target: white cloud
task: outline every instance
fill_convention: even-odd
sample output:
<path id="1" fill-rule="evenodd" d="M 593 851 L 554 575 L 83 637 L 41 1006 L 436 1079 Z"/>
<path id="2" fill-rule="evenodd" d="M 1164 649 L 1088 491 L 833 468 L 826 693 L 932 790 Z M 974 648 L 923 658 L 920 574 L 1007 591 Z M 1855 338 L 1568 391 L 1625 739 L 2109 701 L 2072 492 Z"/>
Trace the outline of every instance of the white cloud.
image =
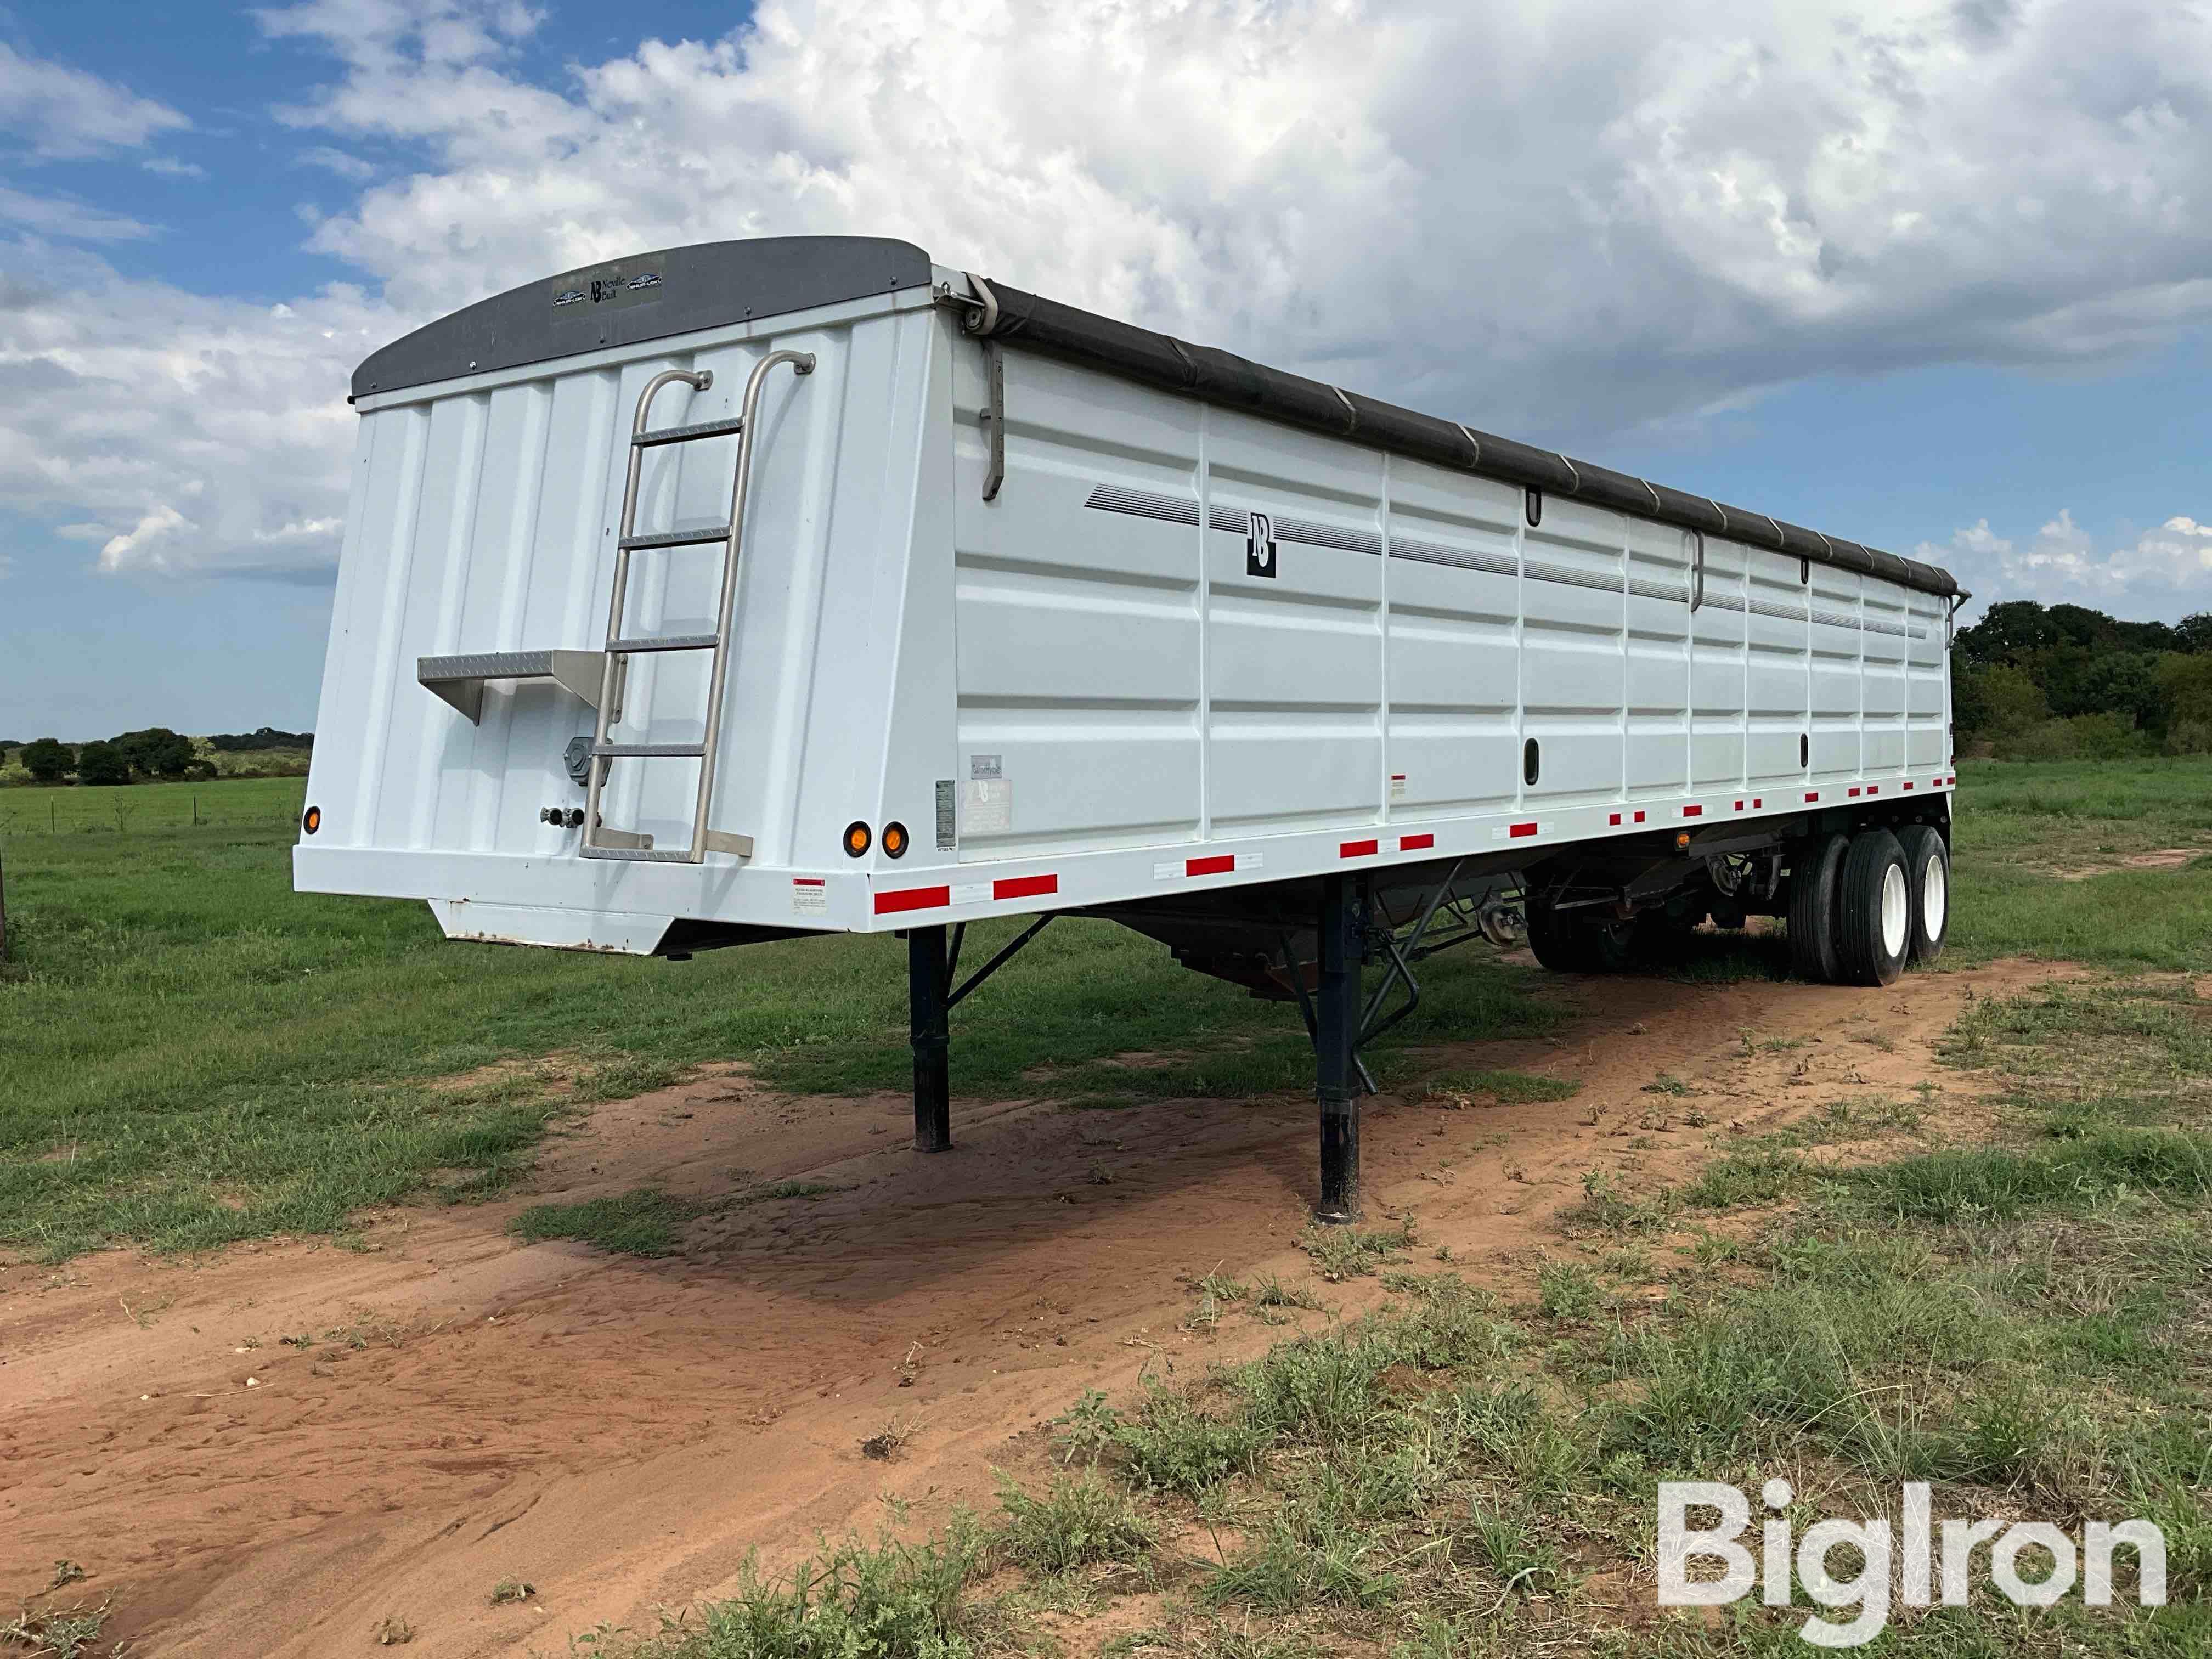
<path id="1" fill-rule="evenodd" d="M 46 159 L 78 159 L 143 144 L 156 133 L 189 129 L 191 121 L 179 112 L 82 70 L 22 55 L 0 43 L 0 127 L 27 143 L 35 155 Z"/>
<path id="2" fill-rule="evenodd" d="M 371 163 L 350 154 L 329 146 L 315 146 L 301 152 L 295 159 L 300 164 L 319 167 L 356 182 L 364 181 L 374 176 L 376 169 Z"/>
<path id="3" fill-rule="evenodd" d="M 153 228 L 127 216 L 106 211 L 58 198 L 27 194 L 0 185 L 0 220 L 32 232 L 76 240 L 106 241 L 137 240 L 153 235 Z"/>
<path id="4" fill-rule="evenodd" d="M 59 535 L 97 544 L 102 570 L 321 577 L 335 562 L 354 418 L 342 399 L 352 364 L 402 328 L 389 310 L 339 286 L 283 307 L 192 296 L 161 283 L 128 280 L 91 256 L 33 242 L 0 243 L 0 272 L 36 271 L 36 281 L 0 273 L 0 495 L 17 513 L 69 517 Z"/>
<path id="5" fill-rule="evenodd" d="M 1978 596 L 1977 610 L 1996 599 L 2033 599 L 2046 603 L 2071 602 L 2125 613 L 2175 617 L 2194 611 L 2212 611 L 2212 526 L 2184 515 L 2172 516 L 2158 527 L 2102 546 L 2063 509 L 2025 542 L 1994 533 L 1986 518 L 1955 532 L 1948 544 L 1921 543 L 1912 556 L 1947 566 Z"/>
<path id="6" fill-rule="evenodd" d="M 2212 27 L 2198 12 L 2153 1 L 1717 0 L 1653 23 L 1637 0 L 765 0 L 748 27 L 719 42 L 647 41 L 541 86 L 520 68 L 538 14 L 509 0 L 312 0 L 259 14 L 270 34 L 321 44 L 337 72 L 285 117 L 314 141 L 296 157 L 366 186 L 348 209 L 314 221 L 310 242 L 382 283 L 383 305 L 335 290 L 277 316 L 99 276 L 112 346 L 56 310 L 0 314 L 0 371 L 97 355 L 112 386 L 155 386 L 112 405 L 129 434 L 50 439 L 0 410 L 0 477 L 38 476 L 41 500 L 124 542 L 164 506 L 187 520 L 117 556 L 191 569 L 326 562 L 329 538 L 281 534 L 339 514 L 349 422 L 338 401 L 351 361 L 414 322 L 554 270 L 645 247 L 760 234 L 859 232 L 908 237 L 948 263 L 1510 432 L 1605 432 L 1705 416 L 1800 377 L 1948 361 L 2046 362 L 2142 349 L 2212 317 Z M 2063 534 L 2008 548 L 2027 577 L 2057 586 L 2099 581 L 2100 555 L 2067 552 Z M 377 174 L 345 147 L 367 143 L 417 158 L 404 175 Z"/>
<path id="7" fill-rule="evenodd" d="M 184 161 L 172 157 L 162 156 L 147 160 L 140 164 L 146 171 L 163 176 L 203 179 L 207 177 L 206 169 L 198 164 Z"/>

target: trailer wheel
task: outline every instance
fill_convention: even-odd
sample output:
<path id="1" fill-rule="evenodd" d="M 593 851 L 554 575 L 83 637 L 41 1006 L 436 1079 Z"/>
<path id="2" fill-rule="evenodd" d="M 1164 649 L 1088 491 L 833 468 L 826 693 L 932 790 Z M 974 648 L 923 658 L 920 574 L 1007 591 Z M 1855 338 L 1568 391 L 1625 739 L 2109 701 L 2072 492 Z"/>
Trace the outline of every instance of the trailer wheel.
<path id="1" fill-rule="evenodd" d="M 1899 977 L 1911 952 L 1913 932 L 1911 887 L 1904 852 L 1896 836 L 1884 828 L 1864 830 L 1851 839 L 1838 883 L 1837 944 L 1844 981 L 1869 987 L 1890 985 Z"/>
<path id="2" fill-rule="evenodd" d="M 1528 945 L 1540 964 L 1553 972 L 1582 971 L 1582 964 L 1576 956 L 1573 928 L 1551 905 L 1532 901 L 1525 908 Z"/>
<path id="3" fill-rule="evenodd" d="M 1554 972 L 1598 973 L 1619 971 L 1630 966 L 1633 958 L 1634 922 L 1614 920 L 1591 921 L 1562 915 L 1549 904 L 1532 902 L 1527 908 L 1528 943 L 1540 964 Z"/>
<path id="4" fill-rule="evenodd" d="M 1842 979 L 1836 923 L 1838 878 L 1849 844 L 1844 836 L 1832 834 L 1814 837 L 1799 845 L 1793 854 L 1787 916 L 1787 929 L 1793 969 L 1799 977 L 1815 982 L 1835 983 Z"/>
<path id="5" fill-rule="evenodd" d="M 1910 954 L 1912 961 L 1923 963 L 1936 960 L 1942 952 L 1948 933 L 1949 865 L 1948 849 L 1940 834 L 1929 825 L 1913 824 L 1899 830 L 1898 838 L 1906 862 L 1911 921 Z"/>

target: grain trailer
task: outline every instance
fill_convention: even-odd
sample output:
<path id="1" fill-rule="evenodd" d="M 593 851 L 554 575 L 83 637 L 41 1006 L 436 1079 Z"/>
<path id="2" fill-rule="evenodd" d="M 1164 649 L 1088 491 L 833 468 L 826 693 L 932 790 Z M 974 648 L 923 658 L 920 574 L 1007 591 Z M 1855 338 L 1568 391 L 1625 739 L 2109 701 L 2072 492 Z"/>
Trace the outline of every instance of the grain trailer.
<path id="1" fill-rule="evenodd" d="M 301 890 L 426 898 L 450 938 L 665 957 L 806 933 L 902 932 L 908 945 L 918 1148 L 949 1146 L 948 1010 L 1058 914 L 1110 917 L 1164 942 L 1182 963 L 1300 1007 L 1318 1056 L 1324 1215 L 1356 1210 L 1359 1048 L 1418 998 L 1418 963 L 1463 940 L 1528 941 L 1548 968 L 1606 972 L 1661 953 L 1697 922 L 1784 915 L 1796 964 L 1814 978 L 1879 985 L 1942 947 L 1947 912 L 1951 749 L 1948 644 L 1960 592 L 1948 572 L 1054 302 L 877 238 L 775 238 L 672 248 L 550 277 L 469 306 L 377 351 L 354 376 L 359 441 L 295 882 Z M 955 980 L 965 924 L 1012 915 L 1029 927 L 965 981 Z"/>

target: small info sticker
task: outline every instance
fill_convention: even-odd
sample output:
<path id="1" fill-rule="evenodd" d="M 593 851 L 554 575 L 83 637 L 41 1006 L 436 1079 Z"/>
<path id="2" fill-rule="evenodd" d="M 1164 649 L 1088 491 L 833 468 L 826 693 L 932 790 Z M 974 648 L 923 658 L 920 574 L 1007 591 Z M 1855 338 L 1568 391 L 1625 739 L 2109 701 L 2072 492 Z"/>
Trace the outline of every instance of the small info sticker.
<path id="1" fill-rule="evenodd" d="M 792 908 L 794 914 L 824 915 L 828 910 L 826 881 L 821 878 L 793 878 Z"/>
<path id="2" fill-rule="evenodd" d="M 980 779 L 969 781 L 963 786 L 961 817 L 966 833 L 973 836 L 1009 833 L 1012 827 L 1012 781 L 1000 779 Z"/>

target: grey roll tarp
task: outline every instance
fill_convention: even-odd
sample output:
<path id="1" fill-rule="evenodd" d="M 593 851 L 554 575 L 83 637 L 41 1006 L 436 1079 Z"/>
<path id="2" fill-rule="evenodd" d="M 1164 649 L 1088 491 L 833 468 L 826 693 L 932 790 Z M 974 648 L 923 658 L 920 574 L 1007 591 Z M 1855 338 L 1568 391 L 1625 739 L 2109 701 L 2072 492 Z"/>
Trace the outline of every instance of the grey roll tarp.
<path id="1" fill-rule="evenodd" d="M 996 308 L 987 337 L 1231 410 L 1372 446 L 1382 450 L 1709 535 L 1720 536 L 1818 563 L 1874 575 L 1915 590 L 1949 598 L 1961 592 L 1948 571 L 1771 518 L 1334 387 L 1212 348 L 1198 346 L 986 279 Z"/>
<path id="2" fill-rule="evenodd" d="M 1721 536 L 1948 598 L 1960 591 L 1948 572 L 1362 395 L 991 282 L 988 338 L 1254 416 L 1694 532 Z M 917 246 L 880 237 L 800 236 L 703 243 L 632 256 L 526 284 L 460 309 L 384 347 L 359 366 L 351 391 L 357 398 L 779 315 L 867 295 L 929 287 L 937 276 L 928 255 Z"/>

